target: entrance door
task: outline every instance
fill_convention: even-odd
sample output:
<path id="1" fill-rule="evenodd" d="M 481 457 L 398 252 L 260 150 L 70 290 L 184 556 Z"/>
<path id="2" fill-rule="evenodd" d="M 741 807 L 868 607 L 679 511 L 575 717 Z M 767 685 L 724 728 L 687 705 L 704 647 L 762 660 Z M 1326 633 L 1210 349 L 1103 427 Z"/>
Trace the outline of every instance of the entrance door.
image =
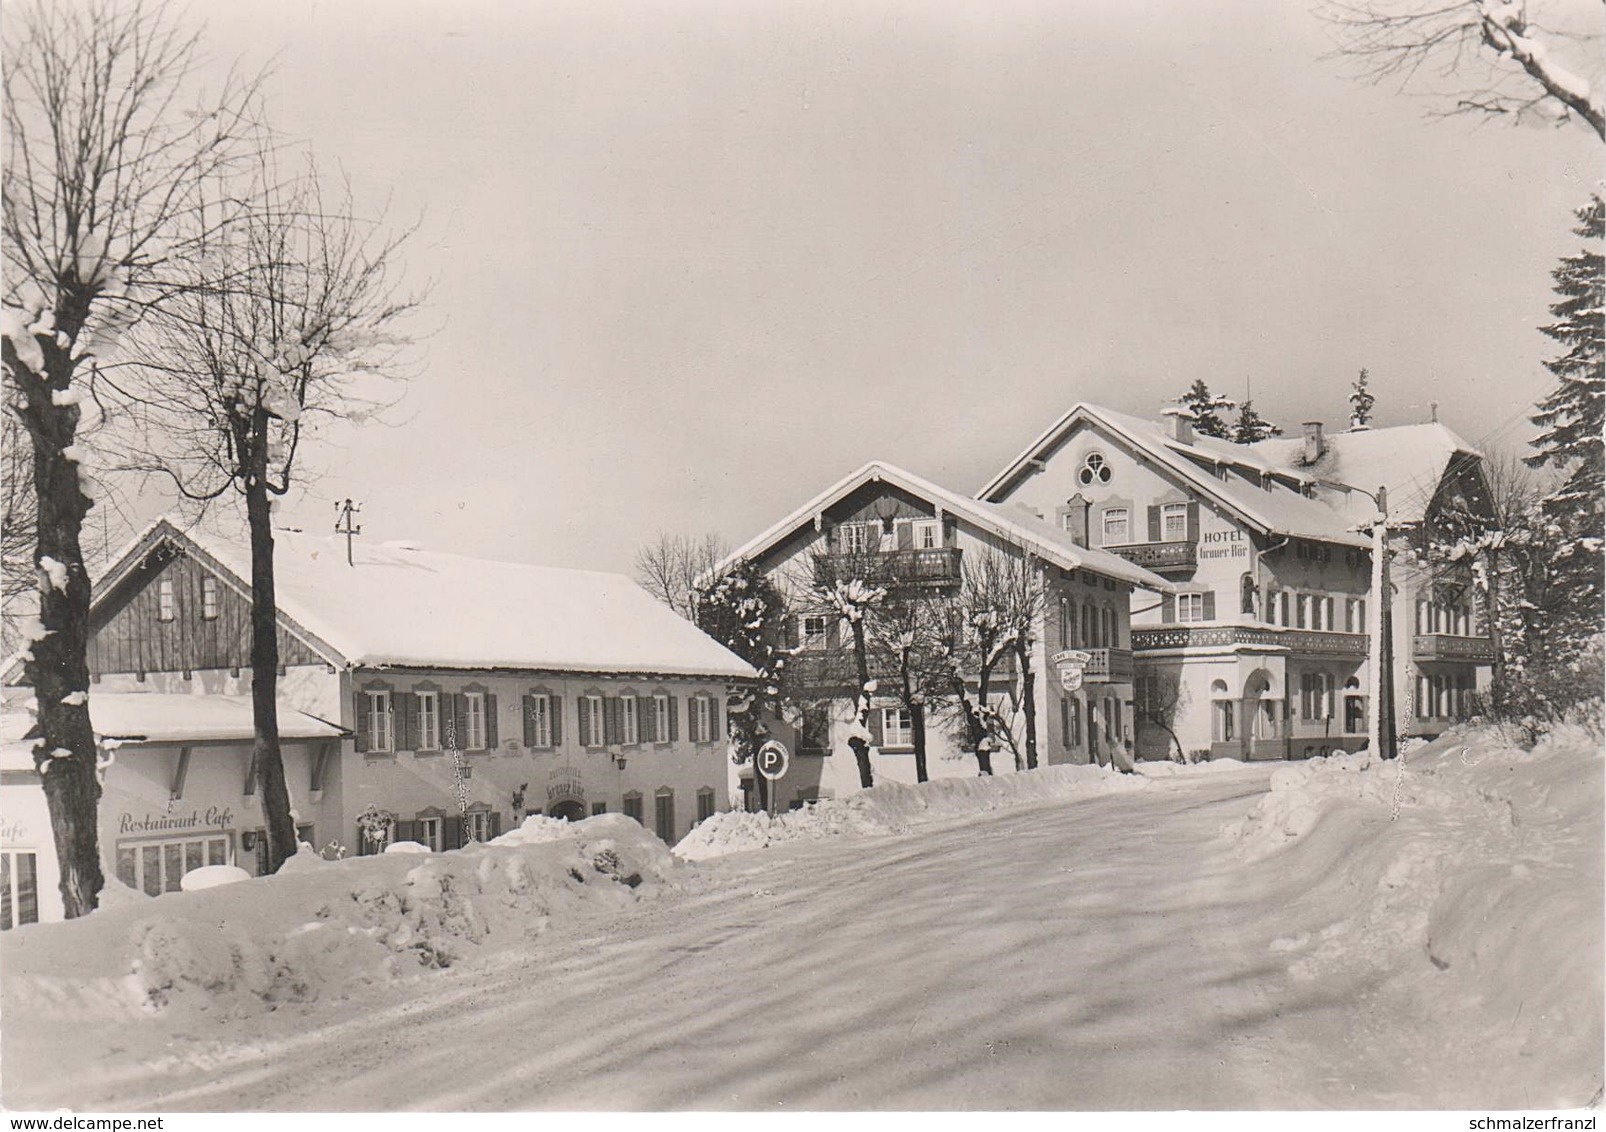
<path id="1" fill-rule="evenodd" d="M 556 803 L 549 807 L 548 814 L 551 818 L 577 822 L 583 819 L 587 816 L 584 805 L 576 800 L 565 800 Z"/>

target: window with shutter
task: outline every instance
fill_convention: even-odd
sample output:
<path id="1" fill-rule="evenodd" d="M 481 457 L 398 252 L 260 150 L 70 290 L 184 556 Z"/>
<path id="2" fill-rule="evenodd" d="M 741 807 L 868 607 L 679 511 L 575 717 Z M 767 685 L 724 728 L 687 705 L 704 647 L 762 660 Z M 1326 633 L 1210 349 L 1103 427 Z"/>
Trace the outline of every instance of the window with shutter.
<path id="1" fill-rule="evenodd" d="M 619 698 L 619 714 L 620 730 L 619 741 L 626 745 L 637 745 L 640 740 L 638 718 L 638 700 L 633 694 Z"/>
<path id="2" fill-rule="evenodd" d="M 667 844 L 673 844 L 676 839 L 676 832 L 674 808 L 674 791 L 666 787 L 658 790 L 655 796 L 655 831 L 660 839 Z"/>
<path id="3" fill-rule="evenodd" d="M 671 714 L 670 698 L 663 694 L 654 694 L 653 699 L 653 712 L 654 716 L 653 731 L 654 742 L 669 742 L 673 736 L 673 730 L 671 722 Z"/>
<path id="4" fill-rule="evenodd" d="M 414 698 L 417 705 L 417 729 L 416 750 L 425 751 L 436 751 L 440 749 L 439 695 L 434 691 L 416 693 Z"/>

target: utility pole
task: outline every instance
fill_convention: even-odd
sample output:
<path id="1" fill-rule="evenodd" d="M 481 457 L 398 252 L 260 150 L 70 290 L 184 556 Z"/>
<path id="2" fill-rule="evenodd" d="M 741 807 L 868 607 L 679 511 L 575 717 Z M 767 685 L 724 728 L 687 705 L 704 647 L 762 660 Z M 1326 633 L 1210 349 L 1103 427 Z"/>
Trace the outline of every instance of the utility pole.
<path id="1" fill-rule="evenodd" d="M 355 516 L 360 513 L 360 506 L 355 505 L 349 498 L 336 505 L 337 517 L 335 533 L 346 535 L 348 566 L 354 566 L 353 553 L 353 538 L 362 532 L 361 525 L 355 522 Z"/>
<path id="2" fill-rule="evenodd" d="M 1377 505 L 1372 524 L 1372 573 L 1371 596 L 1373 606 L 1370 617 L 1368 650 L 1369 692 L 1371 723 L 1369 740 L 1371 749 L 1382 759 L 1393 759 L 1396 754 L 1392 668 L 1392 613 L 1389 598 L 1389 573 L 1387 565 L 1387 488 L 1381 485 L 1375 495 L 1365 492 Z"/>

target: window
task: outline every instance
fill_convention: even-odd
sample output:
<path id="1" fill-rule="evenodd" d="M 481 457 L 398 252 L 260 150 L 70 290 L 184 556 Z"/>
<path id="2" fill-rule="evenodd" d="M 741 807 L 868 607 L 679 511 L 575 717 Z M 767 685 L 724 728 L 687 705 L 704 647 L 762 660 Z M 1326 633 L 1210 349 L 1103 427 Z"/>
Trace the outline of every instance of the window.
<path id="1" fill-rule="evenodd" d="M 1108 484 L 1112 477 L 1111 470 L 1102 454 L 1098 452 L 1090 452 L 1085 458 L 1082 466 L 1078 472 L 1078 482 L 1083 486 L 1090 486 L 1095 483 Z"/>
<path id="2" fill-rule="evenodd" d="M 1307 627 L 1309 619 L 1310 597 L 1306 594 L 1297 594 L 1295 601 L 1295 627 L 1303 629 Z"/>
<path id="3" fill-rule="evenodd" d="M 534 748 L 548 748 L 552 746 L 552 702 L 550 694 L 536 694 L 527 697 L 527 745 Z"/>
<path id="4" fill-rule="evenodd" d="M 467 813 L 468 823 L 468 839 L 473 842 L 486 842 L 497 836 L 493 813 L 487 810 L 472 810 Z"/>
<path id="5" fill-rule="evenodd" d="M 606 802 L 593 802 L 591 810 L 592 816 L 596 816 L 604 814 L 608 812 Z"/>
<path id="6" fill-rule="evenodd" d="M 124 884 L 152 896 L 179 890 L 182 877 L 188 872 L 204 865 L 233 863 L 229 848 L 229 839 L 225 836 L 214 835 L 209 837 L 150 842 L 121 842 L 117 848 L 117 875 Z"/>
<path id="7" fill-rule="evenodd" d="M 580 742 L 582 746 L 591 748 L 604 746 L 603 709 L 603 701 L 601 695 L 584 695 L 580 700 L 579 709 Z"/>
<path id="8" fill-rule="evenodd" d="M 416 692 L 418 714 L 417 751 L 432 751 L 440 749 L 439 707 L 439 697 L 437 692 L 431 691 Z"/>
<path id="9" fill-rule="evenodd" d="M 839 528 L 840 551 L 845 554 L 864 554 L 879 548 L 879 524 L 869 523 L 847 523 Z"/>
<path id="10" fill-rule="evenodd" d="M 701 823 L 714 815 L 715 811 L 715 791 L 709 787 L 704 787 L 699 789 L 697 793 L 698 811 L 697 821 Z"/>
<path id="11" fill-rule="evenodd" d="M 1122 507 L 1106 508 L 1102 513 L 1102 542 L 1105 546 L 1123 544 L 1129 541 L 1130 535 L 1129 509 Z"/>
<path id="12" fill-rule="evenodd" d="M 903 707 L 889 707 L 882 709 L 883 748 L 904 748 L 912 746 L 912 719 L 910 709 Z"/>
<path id="13" fill-rule="evenodd" d="M 639 823 L 643 823 L 643 798 L 639 792 L 632 791 L 624 794 L 622 801 L 622 810 L 625 816 L 632 818 Z"/>
<path id="14" fill-rule="evenodd" d="M 392 710 L 391 693 L 387 690 L 367 691 L 368 751 L 388 752 L 393 750 Z"/>
<path id="15" fill-rule="evenodd" d="M 634 695 L 627 695 L 620 698 L 620 705 L 621 743 L 628 745 L 639 744 L 638 701 Z"/>
<path id="16" fill-rule="evenodd" d="M 1187 503 L 1172 503 L 1161 506 L 1161 530 L 1163 542 L 1186 541 L 1188 533 Z"/>
<path id="17" fill-rule="evenodd" d="M 15 926 L 38 922 L 38 900 L 37 857 L 34 852 L 7 850 L 0 853 L 0 930 L 8 930 Z"/>
<path id="18" fill-rule="evenodd" d="M 442 850 L 442 818 L 437 816 L 419 818 L 415 823 L 415 839 L 435 853 Z"/>
<path id="19" fill-rule="evenodd" d="M 1213 701 L 1213 739 L 1218 742 L 1231 742 L 1235 736 L 1235 717 L 1233 701 L 1224 699 Z"/>
<path id="20" fill-rule="evenodd" d="M 659 838 L 667 844 L 672 844 L 675 838 L 674 792 L 667 788 L 660 788 L 655 794 L 655 830 Z"/>
<path id="21" fill-rule="evenodd" d="M 912 523 L 912 541 L 915 549 L 936 549 L 942 546 L 942 535 L 941 524 L 940 520 L 921 520 Z"/>
<path id="22" fill-rule="evenodd" d="M 175 618 L 175 598 L 173 580 L 164 578 L 158 582 L 158 620 L 164 622 L 172 622 Z"/>
<path id="23" fill-rule="evenodd" d="M 1061 717 L 1063 740 L 1067 747 L 1081 747 L 1081 702 L 1071 696 L 1061 701 Z"/>
<path id="24" fill-rule="evenodd" d="M 468 750 L 484 750 L 487 745 L 486 710 L 486 698 L 483 692 L 469 692 L 464 694 L 465 737 L 464 748 Z"/>
<path id="25" fill-rule="evenodd" d="M 1318 720 L 1331 719 L 1333 714 L 1332 680 L 1330 674 L 1317 672 L 1307 672 L 1302 674 L 1300 679 L 1301 695 L 1301 715 L 1308 720 Z"/>
<path id="26" fill-rule="evenodd" d="M 1182 623 L 1202 621 L 1206 619 L 1204 595 L 1200 593 L 1179 594 L 1176 601 L 1177 617 L 1178 622 Z"/>
<path id="27" fill-rule="evenodd" d="M 214 577 L 207 575 L 201 578 L 202 617 L 207 620 L 216 620 L 219 614 L 219 603 L 217 581 Z"/>
<path id="28" fill-rule="evenodd" d="M 657 742 L 668 742 L 671 737 L 671 713 L 669 696 L 662 694 L 655 694 L 653 698 L 654 714 L 654 737 Z"/>
<path id="29" fill-rule="evenodd" d="M 828 708 L 818 705 L 812 705 L 804 708 L 800 729 L 799 742 L 799 754 L 822 755 L 829 754 L 830 744 L 830 720 Z"/>
<path id="30" fill-rule="evenodd" d="M 822 614 L 804 614 L 799 617 L 799 643 L 802 648 L 810 650 L 822 650 L 828 648 L 828 635 L 830 624 L 830 616 Z M 658 734 L 665 734 L 662 729 Z"/>

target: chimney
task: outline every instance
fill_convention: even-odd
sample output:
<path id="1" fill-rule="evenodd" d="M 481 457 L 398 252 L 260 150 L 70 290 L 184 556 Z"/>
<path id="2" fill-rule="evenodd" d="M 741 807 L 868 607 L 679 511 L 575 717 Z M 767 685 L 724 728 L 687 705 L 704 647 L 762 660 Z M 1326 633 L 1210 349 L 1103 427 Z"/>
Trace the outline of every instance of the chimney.
<path id="1" fill-rule="evenodd" d="M 1325 445 L 1323 433 L 1323 423 L 1318 421 L 1303 423 L 1303 450 L 1302 463 L 1307 466 L 1317 463 L 1325 453 Z"/>
<path id="2" fill-rule="evenodd" d="M 1194 439 L 1192 424 L 1195 414 L 1185 407 L 1172 406 L 1162 410 L 1162 415 L 1166 417 L 1166 434 L 1171 441 L 1192 445 Z"/>

